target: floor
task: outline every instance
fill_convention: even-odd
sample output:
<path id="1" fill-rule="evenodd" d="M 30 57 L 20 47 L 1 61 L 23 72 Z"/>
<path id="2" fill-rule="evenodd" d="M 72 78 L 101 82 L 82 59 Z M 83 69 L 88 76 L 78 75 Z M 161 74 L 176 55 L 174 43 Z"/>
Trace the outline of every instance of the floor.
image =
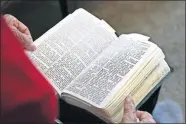
<path id="1" fill-rule="evenodd" d="M 73 12 L 77 8 L 83 8 L 87 10 L 98 17 L 108 22 L 119 34 L 126 33 L 139 33 L 150 36 L 152 41 L 159 45 L 162 49 L 166 55 L 166 59 L 170 66 L 174 68 L 174 72 L 168 78 L 164 80 L 162 88 L 160 92 L 159 101 L 167 99 L 171 99 L 177 102 L 181 107 L 185 118 L 185 2 L 183 1 L 143 1 L 145 2 L 139 1 L 87 1 L 89 2 L 83 1 L 71 1 L 68 2 L 69 8 L 69 13 Z M 25 24 L 29 27 L 34 38 L 35 39 L 41 35 L 47 30 L 57 23 L 62 18 L 59 7 L 58 3 L 54 1 L 49 1 L 44 4 L 40 2 L 33 2 L 29 2 L 29 7 L 27 1 L 27 6 L 17 7 L 15 11 L 11 11 L 11 9 L 7 9 L 6 12 L 12 14 L 21 20 Z M 34 25 L 29 22 L 34 21 Z M 34 6 L 37 9 L 33 9 Z M 27 13 L 25 14 L 19 14 L 21 13 Z M 32 16 L 32 19 L 28 18 Z M 36 3 L 41 3 L 37 5 Z M 42 7 L 38 7 L 42 5 Z"/>

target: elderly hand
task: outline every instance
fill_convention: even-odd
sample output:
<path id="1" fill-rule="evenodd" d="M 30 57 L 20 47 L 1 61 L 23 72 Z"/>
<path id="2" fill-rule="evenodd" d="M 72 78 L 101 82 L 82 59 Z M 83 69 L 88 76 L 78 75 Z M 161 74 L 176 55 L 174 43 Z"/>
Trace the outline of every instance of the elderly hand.
<path id="1" fill-rule="evenodd" d="M 34 51 L 36 48 L 34 44 L 33 45 L 33 40 L 29 30 L 25 25 L 16 18 L 13 16 L 9 14 L 6 14 L 2 17 L 6 20 L 5 21 L 13 33 L 20 42 L 25 49 L 27 50 Z"/>
<path id="2" fill-rule="evenodd" d="M 152 116 L 152 115 L 147 112 L 141 111 L 136 111 L 135 107 L 134 102 L 131 96 L 127 96 L 124 103 L 124 116 L 122 122 L 123 123 L 156 123 Z"/>

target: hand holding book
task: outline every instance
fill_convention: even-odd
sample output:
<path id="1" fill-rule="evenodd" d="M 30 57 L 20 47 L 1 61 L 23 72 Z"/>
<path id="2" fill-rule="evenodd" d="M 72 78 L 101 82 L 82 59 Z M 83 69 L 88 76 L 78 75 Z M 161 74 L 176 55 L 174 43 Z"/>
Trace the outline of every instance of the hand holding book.
<path id="1" fill-rule="evenodd" d="M 34 44 L 33 45 L 33 40 L 29 30 L 26 25 L 25 25 L 21 22 L 15 17 L 9 14 L 5 14 L 3 17 L 5 21 L 9 27 L 11 31 L 12 31 L 15 36 L 26 50 L 30 51 L 34 51 L 36 48 Z"/>
<path id="2" fill-rule="evenodd" d="M 152 116 L 152 115 L 147 112 L 141 111 L 135 109 L 135 105 L 133 100 L 131 96 L 127 96 L 125 99 L 124 106 L 124 113 L 123 118 L 121 123 L 156 123 Z"/>

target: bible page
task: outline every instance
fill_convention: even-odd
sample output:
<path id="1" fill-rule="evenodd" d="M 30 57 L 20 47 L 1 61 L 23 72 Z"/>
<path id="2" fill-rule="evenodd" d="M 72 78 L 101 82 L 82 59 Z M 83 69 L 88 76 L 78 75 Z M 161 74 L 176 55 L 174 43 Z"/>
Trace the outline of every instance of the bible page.
<path id="1" fill-rule="evenodd" d="M 101 21 L 89 13 L 82 9 L 78 9 L 73 13 L 68 16 L 48 31 L 45 34 L 35 41 L 37 47 L 36 51 L 28 53 L 28 56 L 49 81 L 59 94 L 61 94 L 64 88 L 73 80 L 79 75 L 81 71 L 88 67 L 89 64 L 113 41 L 115 41 L 117 38 L 99 24 Z"/>
<path id="2" fill-rule="evenodd" d="M 140 64 L 144 62 L 145 58 L 146 58 L 155 50 L 156 46 L 156 45 L 148 41 L 137 41 L 133 39 L 131 39 L 123 35 L 122 38 L 111 43 L 108 48 L 101 53 L 90 65 L 89 68 L 88 68 L 81 72 L 81 73 L 69 86 L 65 88 L 63 93 L 68 94 L 69 94 L 89 103 L 99 108 L 99 107 L 103 106 L 103 103 L 108 100 L 110 95 L 115 91 L 119 90 L 119 84 L 123 79 L 128 80 L 132 74 L 136 71 L 136 69 L 140 67 Z"/>

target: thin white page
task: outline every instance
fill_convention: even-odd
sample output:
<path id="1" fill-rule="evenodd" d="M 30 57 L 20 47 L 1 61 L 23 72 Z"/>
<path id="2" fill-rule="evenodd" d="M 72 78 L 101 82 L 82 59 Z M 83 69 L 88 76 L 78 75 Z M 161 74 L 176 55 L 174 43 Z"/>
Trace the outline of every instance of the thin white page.
<path id="1" fill-rule="evenodd" d="M 90 63 L 113 41 L 115 41 L 117 37 L 112 36 L 110 32 L 109 32 L 104 28 L 99 25 L 99 21 L 89 14 L 83 10 L 80 9 L 63 20 L 51 29 L 38 39 L 35 41 L 37 46 L 37 50 L 29 53 L 29 56 L 33 62 L 38 68 L 47 78 L 58 92 L 60 95 L 63 89 L 73 80 L 78 76 L 80 72 L 87 68 Z"/>
<path id="2" fill-rule="evenodd" d="M 130 77 L 145 59 L 143 59 L 149 56 L 151 52 L 149 51 L 153 51 L 156 45 L 152 44 L 154 43 L 139 41 L 131 40 L 124 36 L 122 36 L 122 38 L 116 41 L 112 42 L 110 46 L 105 50 L 90 64 L 89 68 L 88 68 L 81 73 L 66 89 L 65 87 L 64 93 L 70 94 L 79 98 L 97 107 L 99 107 L 103 105 L 103 103 L 107 102 L 107 100 L 113 91 L 114 90 L 118 89 L 118 87 L 116 88 L 117 84 L 123 79 L 128 80 Z"/>
<path id="3" fill-rule="evenodd" d="M 115 34 L 116 31 L 106 22 L 105 22 L 102 18 L 101 23 L 107 30 L 113 34 Z"/>

